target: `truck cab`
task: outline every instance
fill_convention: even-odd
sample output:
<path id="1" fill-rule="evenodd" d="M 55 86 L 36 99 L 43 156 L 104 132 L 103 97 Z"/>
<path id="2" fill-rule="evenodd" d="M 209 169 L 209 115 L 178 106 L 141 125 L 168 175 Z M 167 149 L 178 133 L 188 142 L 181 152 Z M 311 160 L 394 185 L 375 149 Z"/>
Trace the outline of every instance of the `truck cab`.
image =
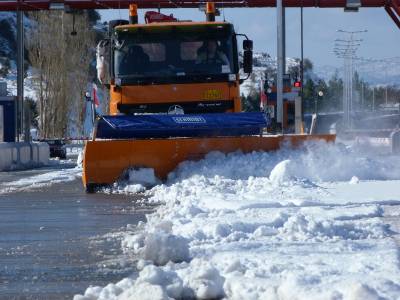
<path id="1" fill-rule="evenodd" d="M 126 115 L 148 113 L 181 113 L 185 114 L 237 112 L 241 112 L 241 103 L 239 89 L 240 84 L 237 37 L 232 24 L 226 22 L 204 21 L 206 22 L 172 21 L 166 22 L 155 22 L 144 24 L 130 24 L 126 21 L 121 21 L 110 23 L 110 35 L 108 43 L 103 43 L 103 48 L 107 48 L 108 68 L 109 81 L 102 79 L 102 83 L 108 83 L 110 88 L 109 115 L 116 115 L 122 114 Z M 244 42 L 245 50 L 245 71 L 251 73 L 252 51 L 252 42 L 246 38 Z M 98 45 L 98 63 L 101 51 Z"/>

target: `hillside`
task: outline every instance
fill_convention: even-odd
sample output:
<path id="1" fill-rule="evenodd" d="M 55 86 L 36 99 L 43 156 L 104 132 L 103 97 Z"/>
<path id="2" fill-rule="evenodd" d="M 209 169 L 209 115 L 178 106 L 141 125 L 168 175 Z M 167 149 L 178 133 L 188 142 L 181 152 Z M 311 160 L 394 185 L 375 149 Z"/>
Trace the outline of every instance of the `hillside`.
<path id="1" fill-rule="evenodd" d="M 266 70 L 272 70 L 276 72 L 277 66 L 277 58 L 271 56 L 264 52 L 254 52 L 253 57 L 253 73 L 241 86 L 241 94 L 247 96 L 254 87 L 258 90 L 260 82 L 265 79 L 265 74 Z M 298 68 L 298 59 L 289 57 L 286 57 L 286 65 L 287 69 L 294 68 Z M 312 71 L 305 72 L 305 79 L 309 78 L 315 81 L 319 80 L 319 76 Z M 245 77 L 245 74 L 242 74 L 241 78 Z"/>
<path id="2" fill-rule="evenodd" d="M 7 12 L 0 12 L 0 29 L 1 27 L 0 34 L 0 77 L 4 77 L 11 66 L 11 61 L 15 59 L 16 49 L 15 14 Z"/>

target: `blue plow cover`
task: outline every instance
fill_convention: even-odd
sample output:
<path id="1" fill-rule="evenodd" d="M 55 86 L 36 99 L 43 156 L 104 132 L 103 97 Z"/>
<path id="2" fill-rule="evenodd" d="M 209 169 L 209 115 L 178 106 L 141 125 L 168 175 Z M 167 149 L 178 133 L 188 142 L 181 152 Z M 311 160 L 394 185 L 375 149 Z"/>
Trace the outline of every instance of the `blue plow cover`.
<path id="1" fill-rule="evenodd" d="M 104 116 L 99 120 L 97 130 L 96 137 L 105 139 L 158 138 L 181 137 L 200 137 L 223 136 L 230 136 L 253 135 L 260 134 L 261 130 L 269 125 L 269 121 L 263 112 L 254 112 L 252 113 L 220 113 L 175 115 L 144 115 L 122 116 Z"/>

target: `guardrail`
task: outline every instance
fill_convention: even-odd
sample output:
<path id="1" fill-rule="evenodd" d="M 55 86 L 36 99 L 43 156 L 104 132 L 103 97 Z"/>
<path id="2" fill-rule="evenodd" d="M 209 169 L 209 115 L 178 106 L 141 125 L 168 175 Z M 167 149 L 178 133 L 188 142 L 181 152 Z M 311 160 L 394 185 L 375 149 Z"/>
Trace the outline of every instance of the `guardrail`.
<path id="1" fill-rule="evenodd" d="M 391 145 L 392 153 L 399 154 L 400 154 L 400 130 L 399 130 L 392 132 L 391 136 L 390 134 L 391 141 Z"/>

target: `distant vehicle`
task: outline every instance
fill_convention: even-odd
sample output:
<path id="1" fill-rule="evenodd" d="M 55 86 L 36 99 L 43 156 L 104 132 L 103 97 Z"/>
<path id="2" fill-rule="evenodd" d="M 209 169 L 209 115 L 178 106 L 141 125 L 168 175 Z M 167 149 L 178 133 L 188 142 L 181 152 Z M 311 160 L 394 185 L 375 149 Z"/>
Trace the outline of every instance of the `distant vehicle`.
<path id="1" fill-rule="evenodd" d="M 63 140 L 59 139 L 45 139 L 47 140 L 42 140 L 40 141 L 48 143 L 50 152 L 50 157 L 58 157 L 61 159 L 66 159 L 66 150 L 65 143 Z"/>

